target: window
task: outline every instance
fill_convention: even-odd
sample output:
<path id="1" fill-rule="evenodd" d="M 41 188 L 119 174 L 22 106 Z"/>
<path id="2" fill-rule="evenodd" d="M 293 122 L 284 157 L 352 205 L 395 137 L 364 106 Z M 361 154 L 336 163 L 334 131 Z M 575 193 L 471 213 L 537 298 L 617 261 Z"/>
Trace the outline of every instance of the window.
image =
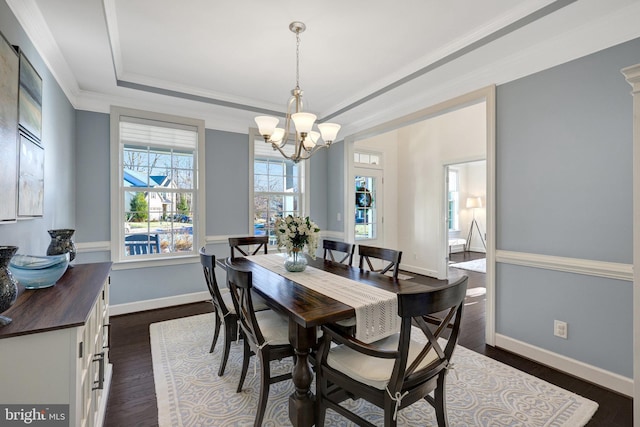
<path id="1" fill-rule="evenodd" d="M 203 169 L 200 164 L 204 157 L 204 123 L 200 121 L 113 107 L 111 116 L 112 126 L 112 144 L 111 153 L 113 177 L 112 182 L 112 260 L 117 261 L 128 261 L 152 259 L 163 259 L 196 255 L 204 232 L 204 224 L 199 221 L 204 217 L 203 204 Z"/>
<path id="2" fill-rule="evenodd" d="M 459 231 L 459 170 L 448 168 L 448 227 L 449 231 Z"/>
<path id="3" fill-rule="evenodd" d="M 265 143 L 264 140 L 251 134 L 253 145 L 253 163 L 252 171 L 253 189 L 250 204 L 252 211 L 252 218 L 251 231 L 256 235 L 269 235 L 269 245 L 277 244 L 274 229 L 276 219 L 290 215 L 305 215 L 307 204 L 305 194 L 305 167 L 309 161 L 302 161 L 298 163 L 285 159 L 278 151 L 274 151 L 270 144 Z M 287 145 L 287 154 L 293 153 L 293 145 Z"/>
<path id="4" fill-rule="evenodd" d="M 380 162 L 381 154 L 377 153 L 359 152 L 354 152 L 354 163 L 357 163 L 367 165 L 376 166 L 380 166 Z"/>
<path id="5" fill-rule="evenodd" d="M 377 213 L 378 199 L 378 183 L 380 178 L 374 175 L 372 176 L 355 176 L 355 204 L 356 208 L 355 213 L 355 240 L 377 239 L 378 217 Z"/>

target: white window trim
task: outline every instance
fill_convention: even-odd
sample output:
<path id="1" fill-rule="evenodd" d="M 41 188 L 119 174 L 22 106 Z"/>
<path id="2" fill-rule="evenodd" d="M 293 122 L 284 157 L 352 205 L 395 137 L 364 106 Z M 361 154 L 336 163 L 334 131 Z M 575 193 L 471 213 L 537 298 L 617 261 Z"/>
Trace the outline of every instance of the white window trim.
<path id="1" fill-rule="evenodd" d="M 196 119 L 113 106 L 110 112 L 110 162 L 111 178 L 110 182 L 111 210 L 111 259 L 114 264 L 114 270 L 171 265 L 198 262 L 198 249 L 206 242 L 206 224 L 205 207 L 206 203 L 205 178 L 205 126 L 204 121 Z M 135 117 L 144 119 L 189 125 L 198 128 L 198 138 L 196 158 L 196 176 L 197 188 L 195 192 L 197 196 L 196 205 L 192 206 L 194 227 L 193 242 L 193 252 L 185 255 L 179 253 L 160 257 L 152 256 L 148 258 L 138 257 L 131 259 L 125 259 L 123 242 L 125 236 L 122 215 L 125 209 L 120 193 L 123 181 L 123 175 L 120 166 L 120 151 L 119 124 L 122 116 Z"/>
<path id="2" fill-rule="evenodd" d="M 249 131 L 249 187 L 249 202 L 248 235 L 254 235 L 254 225 L 253 220 L 255 211 L 254 198 L 254 171 L 255 149 L 255 140 L 264 140 L 262 136 L 259 133 L 257 128 L 250 128 Z M 310 185 L 310 160 L 303 160 L 304 166 L 302 169 L 302 186 L 303 184 L 301 201 L 302 205 L 301 214 L 303 216 L 308 216 L 310 211 L 310 197 L 309 193 Z M 280 153 L 276 151 L 279 157 L 283 158 Z"/>

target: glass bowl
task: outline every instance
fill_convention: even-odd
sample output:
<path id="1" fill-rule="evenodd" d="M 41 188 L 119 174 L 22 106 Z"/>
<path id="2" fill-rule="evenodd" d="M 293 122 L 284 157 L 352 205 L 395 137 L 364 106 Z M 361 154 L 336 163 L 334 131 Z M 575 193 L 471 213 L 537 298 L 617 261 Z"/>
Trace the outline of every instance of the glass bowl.
<path id="1" fill-rule="evenodd" d="M 68 252 L 63 254 L 46 256 L 40 256 L 16 254 L 11 260 L 9 264 L 9 269 L 18 283 L 28 289 L 39 289 L 53 286 L 65 272 L 69 264 L 70 257 Z"/>

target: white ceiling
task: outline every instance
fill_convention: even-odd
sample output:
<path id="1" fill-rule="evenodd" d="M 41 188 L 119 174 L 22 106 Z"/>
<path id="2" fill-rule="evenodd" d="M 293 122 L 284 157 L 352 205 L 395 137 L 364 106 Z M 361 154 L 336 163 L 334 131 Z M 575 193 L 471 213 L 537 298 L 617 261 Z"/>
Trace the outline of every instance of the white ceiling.
<path id="1" fill-rule="evenodd" d="M 343 125 L 343 136 L 488 85 L 502 83 L 640 36 L 640 0 L 404 0 L 396 2 L 385 0 L 266 1 L 256 0 L 213 1 L 209 0 L 7 0 L 9 4 L 75 108 L 106 112 L 111 104 L 203 118 L 211 128 L 246 132 L 257 112 L 271 110 L 283 112 L 291 90 L 295 85 L 295 35 L 288 30 L 290 21 L 303 21 L 308 29 L 300 36 L 300 85 L 305 93 L 305 109 Z"/>

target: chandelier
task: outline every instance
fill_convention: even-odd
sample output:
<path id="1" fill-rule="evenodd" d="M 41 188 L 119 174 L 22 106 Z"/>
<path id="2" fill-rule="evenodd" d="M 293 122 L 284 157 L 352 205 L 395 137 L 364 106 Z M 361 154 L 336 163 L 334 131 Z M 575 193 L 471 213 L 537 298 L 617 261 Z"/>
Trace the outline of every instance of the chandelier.
<path id="1" fill-rule="evenodd" d="M 309 159 L 313 154 L 321 148 L 328 148 L 334 141 L 340 128 L 340 124 L 330 123 L 320 123 L 316 126 L 320 132 L 312 130 L 317 116 L 303 111 L 303 93 L 299 85 L 299 57 L 300 35 L 306 28 L 304 23 L 295 21 L 289 25 L 289 29 L 296 34 L 296 86 L 291 92 L 292 96 L 289 100 L 285 120 L 284 128 L 277 127 L 279 123 L 279 118 L 270 116 L 259 116 L 255 118 L 259 131 L 266 143 L 271 144 L 274 150 L 278 150 L 284 157 L 297 163 L 301 160 Z M 292 155 L 287 155 L 283 148 L 292 141 L 296 142 Z M 293 122 L 295 130 L 291 128 Z M 320 137 L 324 142 L 320 143 Z"/>

